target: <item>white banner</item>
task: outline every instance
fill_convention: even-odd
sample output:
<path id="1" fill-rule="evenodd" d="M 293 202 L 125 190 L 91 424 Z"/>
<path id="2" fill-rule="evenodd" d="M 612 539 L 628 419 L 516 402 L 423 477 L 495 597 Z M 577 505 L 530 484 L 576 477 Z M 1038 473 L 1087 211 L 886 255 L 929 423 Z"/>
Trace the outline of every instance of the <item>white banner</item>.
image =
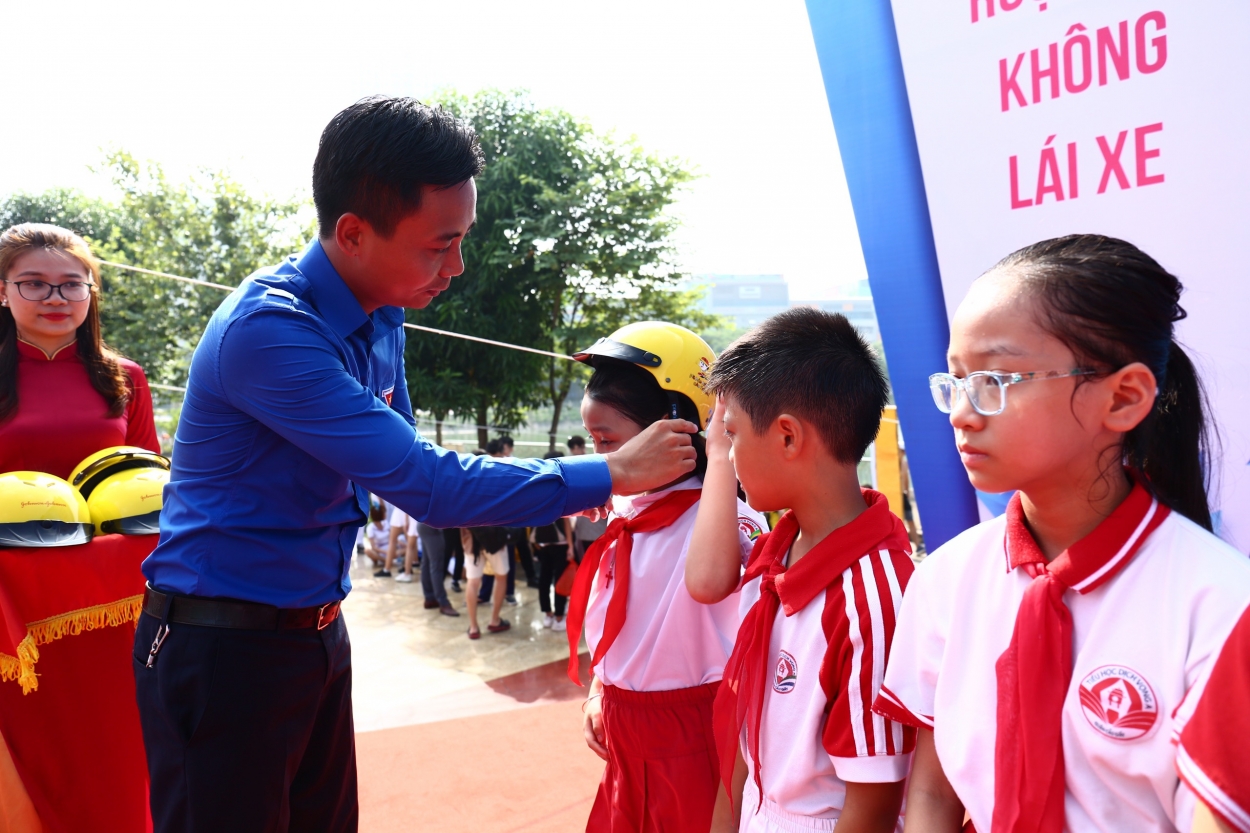
<path id="1" fill-rule="evenodd" d="M 960 303 L 972 281 L 1001 257 L 1031 242 L 1071 233 L 1101 233 L 1132 241 L 1179 277 L 1187 288 L 1181 302 L 1190 317 L 1178 325 L 1178 338 L 1196 362 L 1210 394 L 1223 452 L 1213 476 L 1212 505 L 1219 533 L 1245 553 L 1250 547 L 1250 228 L 1250 3 L 1245 0 L 893 0 L 893 9 L 921 159 L 948 314 Z"/>

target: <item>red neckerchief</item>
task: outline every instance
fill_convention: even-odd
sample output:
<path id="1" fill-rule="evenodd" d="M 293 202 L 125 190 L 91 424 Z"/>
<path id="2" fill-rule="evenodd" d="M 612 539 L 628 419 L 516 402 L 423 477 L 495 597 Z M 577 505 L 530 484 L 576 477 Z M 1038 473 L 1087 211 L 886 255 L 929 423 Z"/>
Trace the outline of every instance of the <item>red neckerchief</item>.
<path id="1" fill-rule="evenodd" d="M 593 581 L 603 555 L 612 542 L 617 542 L 614 564 L 614 588 L 608 606 L 603 633 L 591 661 L 592 669 L 600 662 L 624 626 L 629 588 L 630 562 L 634 533 L 656 531 L 670 526 L 699 500 L 702 489 L 682 489 L 666 495 L 630 518 L 617 518 L 610 523 L 602 536 L 595 541 L 585 554 L 576 574 L 567 616 L 567 631 L 570 649 L 568 672 L 570 679 L 580 686 L 578 648 Z"/>
<path id="2" fill-rule="evenodd" d="M 995 749 L 995 797 L 991 833 L 1060 833 L 1064 825 L 1064 772 L 1062 738 L 1062 708 L 1072 677 L 1072 617 L 1062 597 L 1068 588 L 1087 594 L 1119 573 L 1171 511 L 1136 482 L 1129 496 L 1089 534 L 1048 563 L 1026 526 L 1019 492 L 1011 498 L 1007 510 L 1004 544 L 1008 571 L 1022 567 L 1033 579 L 1022 598 L 1009 647 L 996 662 L 997 690 L 997 731 Z"/>
<path id="3" fill-rule="evenodd" d="M 842 573 L 869 552 L 885 549 L 910 551 L 910 543 L 902 522 L 889 511 L 887 499 L 877 491 L 863 490 L 867 509 L 850 523 L 833 531 L 816 545 L 792 568 L 786 568 L 787 556 L 800 530 L 792 512 L 785 513 L 774 530 L 759 539 L 742 584 L 761 576 L 760 597 L 743 619 L 714 704 L 714 730 L 718 748 L 722 781 L 731 796 L 732 776 L 743 725 L 747 727 L 747 743 L 754 769 L 754 777 L 762 802 L 763 791 L 760 775 L 759 739 L 765 690 L 771 677 L 770 656 L 771 633 L 779 608 L 791 617 L 841 579 Z"/>

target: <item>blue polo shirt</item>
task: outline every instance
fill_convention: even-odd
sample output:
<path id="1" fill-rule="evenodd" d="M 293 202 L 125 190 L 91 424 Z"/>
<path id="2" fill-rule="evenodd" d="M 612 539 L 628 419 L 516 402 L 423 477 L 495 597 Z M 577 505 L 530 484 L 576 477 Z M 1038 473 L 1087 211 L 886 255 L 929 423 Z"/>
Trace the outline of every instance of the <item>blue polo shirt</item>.
<path id="1" fill-rule="evenodd" d="M 249 277 L 214 313 L 194 354 L 175 441 L 171 481 L 165 490 L 158 547 L 143 564 L 143 573 L 156 588 L 181 594 L 238 599 L 289 607 L 306 607 L 344 598 L 350 588 L 349 570 L 357 529 L 365 522 L 371 491 L 432 526 L 538 525 L 607 501 L 612 483 L 604 457 L 591 455 L 547 461 L 502 461 L 451 452 L 429 443 L 416 431 L 405 381 L 403 310 L 385 307 L 367 315 L 333 267 L 317 240 L 301 254 Z"/>

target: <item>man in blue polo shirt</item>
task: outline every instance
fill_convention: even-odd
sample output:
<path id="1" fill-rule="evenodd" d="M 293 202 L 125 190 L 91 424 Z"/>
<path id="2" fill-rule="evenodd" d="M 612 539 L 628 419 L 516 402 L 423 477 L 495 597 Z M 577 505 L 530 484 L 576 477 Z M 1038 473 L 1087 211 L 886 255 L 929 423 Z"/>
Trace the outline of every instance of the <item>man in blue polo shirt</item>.
<path id="1" fill-rule="evenodd" d="M 320 235 L 299 255 L 250 277 L 214 314 L 194 355 L 175 443 L 173 475 L 164 497 L 160 543 L 142 567 L 149 583 L 134 649 L 137 695 L 151 778 L 151 804 L 156 831 L 353 831 L 358 826 L 349 640 L 338 605 L 350 589 L 349 568 L 357 529 L 368 515 L 370 491 L 432 526 L 534 526 L 605 503 L 611 493 L 632 494 L 672 482 L 695 466 L 689 422 L 660 422 L 614 453 L 546 461 L 500 461 L 455 454 L 430 444 L 416 432 L 404 376 L 403 308 L 424 308 L 464 270 L 459 246 L 473 224 L 482 154 L 470 126 L 409 98 L 364 99 L 336 116 L 322 134 L 312 178 Z"/>

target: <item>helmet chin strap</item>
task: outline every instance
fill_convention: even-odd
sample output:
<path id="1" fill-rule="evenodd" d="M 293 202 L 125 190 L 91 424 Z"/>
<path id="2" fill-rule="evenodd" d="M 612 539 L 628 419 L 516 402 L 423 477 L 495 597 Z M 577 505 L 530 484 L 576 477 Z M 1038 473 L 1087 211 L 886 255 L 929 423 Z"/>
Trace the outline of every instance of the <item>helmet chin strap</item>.
<path id="1" fill-rule="evenodd" d="M 669 403 L 669 412 L 668 419 L 679 419 L 680 410 L 679 409 L 680 403 L 678 398 L 679 394 L 665 390 Z"/>

